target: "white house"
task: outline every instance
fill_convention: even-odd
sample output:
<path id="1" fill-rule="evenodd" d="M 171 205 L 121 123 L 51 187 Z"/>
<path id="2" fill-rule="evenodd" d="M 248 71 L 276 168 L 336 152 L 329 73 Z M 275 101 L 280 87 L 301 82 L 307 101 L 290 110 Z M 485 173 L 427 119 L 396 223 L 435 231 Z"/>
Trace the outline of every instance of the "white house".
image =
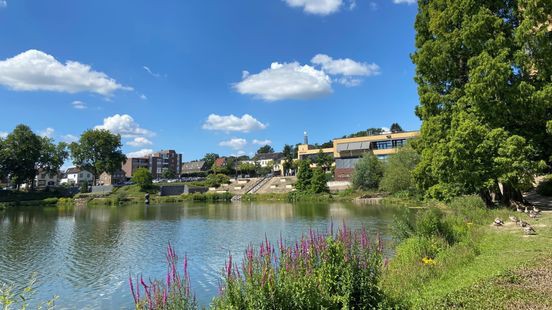
<path id="1" fill-rule="evenodd" d="M 94 179 L 94 175 L 89 171 L 80 168 L 74 167 L 72 168 L 68 168 L 66 172 L 66 176 L 62 179 L 61 180 L 60 184 L 78 185 L 83 184 L 81 183 L 86 182 L 91 185 L 93 183 Z"/>
<path id="2" fill-rule="evenodd" d="M 57 186 L 59 185 L 60 177 L 59 171 L 58 173 L 49 173 L 45 171 L 41 170 L 39 170 L 36 177 L 35 178 L 35 186 L 38 188 Z"/>

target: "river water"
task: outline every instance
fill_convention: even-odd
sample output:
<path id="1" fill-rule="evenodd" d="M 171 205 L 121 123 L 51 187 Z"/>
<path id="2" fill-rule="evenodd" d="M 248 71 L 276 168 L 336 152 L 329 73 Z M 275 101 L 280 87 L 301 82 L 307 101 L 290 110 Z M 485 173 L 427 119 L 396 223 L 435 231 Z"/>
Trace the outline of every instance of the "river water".
<path id="1" fill-rule="evenodd" d="M 299 238 L 311 228 L 325 232 L 332 222 L 338 227 L 344 220 L 351 228 L 364 226 L 372 233 L 380 233 L 384 240 L 389 240 L 389 228 L 397 209 L 383 206 L 363 206 L 341 203 L 318 204 L 254 203 L 215 204 L 197 203 L 152 205 L 148 207 L 137 205 L 110 207 L 43 208 L 37 207 L 13 208 L 0 213 L 0 282 L 6 282 L 22 289 L 34 273 L 38 281 L 32 304 L 50 299 L 54 295 L 59 296 L 56 305 L 58 309 L 133 309 L 133 304 L 128 283 L 129 275 L 143 274 L 144 278 L 163 279 L 166 271 L 165 256 L 167 244 L 171 243 L 179 256 L 187 255 L 193 290 L 202 305 L 207 305 L 217 293 L 223 267 L 229 253 L 240 259 L 249 244 L 258 245 L 265 237 L 275 242 L 281 237 L 290 242 Z"/>

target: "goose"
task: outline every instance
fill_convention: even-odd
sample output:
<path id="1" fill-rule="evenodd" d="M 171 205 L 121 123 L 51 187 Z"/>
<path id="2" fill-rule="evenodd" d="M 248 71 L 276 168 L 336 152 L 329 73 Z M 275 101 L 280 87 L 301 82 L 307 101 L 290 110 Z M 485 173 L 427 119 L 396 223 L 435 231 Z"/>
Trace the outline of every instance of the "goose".
<path id="1" fill-rule="evenodd" d="M 520 220 L 521 221 L 517 222 L 520 227 L 525 227 L 530 226 L 527 222 Z"/>
<path id="2" fill-rule="evenodd" d="M 499 218 L 495 218 L 494 222 L 493 223 L 494 226 L 502 226 L 504 224 L 503 220 Z"/>
<path id="3" fill-rule="evenodd" d="M 529 213 L 529 217 L 532 218 L 537 218 L 538 214 L 538 213 L 532 211 Z"/>
<path id="4" fill-rule="evenodd" d="M 529 213 L 527 206 L 525 206 L 525 210 L 524 211 L 525 213 Z"/>
<path id="5" fill-rule="evenodd" d="M 513 222 L 518 222 L 519 220 L 517 217 L 513 216 L 509 216 L 509 219 Z"/>
<path id="6" fill-rule="evenodd" d="M 520 208 L 519 204 L 515 203 L 516 207 L 516 211 L 518 212 L 522 212 L 524 211 Z"/>
<path id="7" fill-rule="evenodd" d="M 533 211 L 537 213 L 540 213 L 541 211 L 541 210 L 534 206 L 533 207 Z"/>
<path id="8" fill-rule="evenodd" d="M 536 233 L 536 232 L 532 227 L 528 225 L 529 226 L 524 227 L 523 230 L 526 235 L 535 235 Z"/>

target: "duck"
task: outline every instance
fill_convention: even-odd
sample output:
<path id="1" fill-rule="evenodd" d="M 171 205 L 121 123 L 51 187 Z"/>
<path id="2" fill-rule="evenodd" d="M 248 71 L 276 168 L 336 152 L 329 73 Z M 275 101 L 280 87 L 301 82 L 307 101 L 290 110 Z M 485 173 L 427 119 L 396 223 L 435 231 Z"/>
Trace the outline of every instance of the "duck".
<path id="1" fill-rule="evenodd" d="M 518 212 L 522 212 L 524 211 L 520 208 L 519 204 L 515 203 L 516 207 L 516 211 Z"/>
<path id="2" fill-rule="evenodd" d="M 539 214 L 533 211 L 532 210 L 529 214 L 529 217 L 535 219 L 533 218 L 537 218 L 538 215 Z"/>
<path id="3" fill-rule="evenodd" d="M 539 209 L 535 206 L 533 206 L 533 211 L 537 213 L 540 213 L 542 211 Z"/>
<path id="4" fill-rule="evenodd" d="M 535 235 L 536 233 L 536 231 L 529 225 L 525 227 L 524 226 L 523 230 L 526 235 Z"/>
<path id="5" fill-rule="evenodd" d="M 494 222 L 493 223 L 494 226 L 502 226 L 504 224 L 503 220 L 499 218 L 495 218 Z"/>
<path id="6" fill-rule="evenodd" d="M 520 220 L 515 216 L 509 216 L 509 219 L 513 222 L 517 222 Z"/>
<path id="7" fill-rule="evenodd" d="M 530 226 L 527 222 L 521 220 L 516 223 L 521 227 L 525 227 Z"/>
<path id="8" fill-rule="evenodd" d="M 529 213 L 527 206 L 525 206 L 525 210 L 524 211 L 525 213 Z"/>

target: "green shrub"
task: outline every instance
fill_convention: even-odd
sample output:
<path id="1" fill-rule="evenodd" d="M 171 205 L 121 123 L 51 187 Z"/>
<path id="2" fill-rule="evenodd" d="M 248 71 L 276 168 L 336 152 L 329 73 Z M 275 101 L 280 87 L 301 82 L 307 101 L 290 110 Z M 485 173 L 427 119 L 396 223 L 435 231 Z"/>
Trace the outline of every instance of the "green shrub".
<path id="1" fill-rule="evenodd" d="M 354 172 L 352 178 L 352 183 L 354 188 L 363 190 L 378 189 L 380 181 L 383 176 L 383 165 L 379 159 L 371 152 L 363 155 L 363 157 L 359 160 L 355 166 Z"/>
<path id="2" fill-rule="evenodd" d="M 223 184 L 227 184 L 231 182 L 230 181 L 229 177 L 223 174 L 209 174 L 204 182 L 205 185 L 209 187 L 215 187 L 215 188 L 219 187 Z"/>
<path id="3" fill-rule="evenodd" d="M 138 168 L 134 173 L 131 180 L 139 186 L 141 191 L 144 191 L 151 187 L 153 183 L 153 178 L 151 172 L 146 168 Z"/>
<path id="4" fill-rule="evenodd" d="M 50 205 L 54 205 L 58 203 L 58 198 L 53 197 L 51 198 L 47 198 L 42 200 L 44 204 Z"/>
<path id="5" fill-rule="evenodd" d="M 380 184 L 380 189 L 393 194 L 401 192 L 403 196 L 415 195 L 416 191 L 416 187 L 414 178 L 412 172 L 416 166 L 420 161 L 420 155 L 410 146 L 408 145 L 401 148 L 397 153 L 390 156 L 384 166 L 384 172 Z"/>

